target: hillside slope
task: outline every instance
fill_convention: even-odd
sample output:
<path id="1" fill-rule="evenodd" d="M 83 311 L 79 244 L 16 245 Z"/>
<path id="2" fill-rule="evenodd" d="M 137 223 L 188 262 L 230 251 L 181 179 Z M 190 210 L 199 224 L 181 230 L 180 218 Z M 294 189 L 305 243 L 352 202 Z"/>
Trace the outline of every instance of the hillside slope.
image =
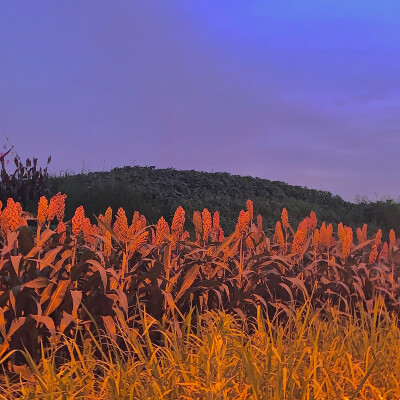
<path id="1" fill-rule="evenodd" d="M 192 217 L 193 210 L 202 210 L 204 206 L 211 211 L 219 210 L 221 215 L 221 226 L 228 232 L 233 230 L 237 216 L 248 198 L 253 199 L 255 215 L 259 213 L 263 216 L 264 227 L 268 229 L 274 228 L 274 223 L 280 216 L 283 207 L 287 208 L 292 226 L 296 227 L 299 221 L 313 209 L 316 213 L 320 222 L 327 221 L 335 224 L 341 221 L 348 226 L 356 227 L 368 222 L 370 232 L 376 231 L 377 227 L 383 227 L 384 235 L 391 228 L 400 227 L 400 206 L 389 201 L 385 202 L 354 204 L 328 192 L 289 185 L 283 182 L 224 173 L 208 173 L 191 170 L 159 169 L 152 167 L 126 167 L 116 168 L 108 172 L 91 172 L 87 174 L 68 175 L 49 178 L 51 190 L 55 195 L 58 191 L 67 194 L 66 211 L 66 218 L 70 219 L 78 206 L 83 205 L 88 216 L 95 222 L 94 214 L 104 213 L 107 207 L 111 206 L 115 215 L 119 207 L 124 207 L 129 220 L 136 209 L 145 215 L 151 223 L 155 223 L 162 215 L 170 222 L 175 210 L 180 204 L 186 211 L 187 219 Z"/>

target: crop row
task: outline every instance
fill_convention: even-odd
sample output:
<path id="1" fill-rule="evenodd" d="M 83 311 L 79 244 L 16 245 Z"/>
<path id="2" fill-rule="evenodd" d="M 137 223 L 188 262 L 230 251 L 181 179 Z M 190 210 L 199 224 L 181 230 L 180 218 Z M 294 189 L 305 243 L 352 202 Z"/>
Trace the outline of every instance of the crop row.
<path id="1" fill-rule="evenodd" d="M 97 224 L 91 224 L 82 206 L 77 208 L 72 220 L 64 221 L 66 195 L 59 193 L 48 200 L 41 196 L 36 215 L 23 211 L 20 204 L 9 198 L 5 207 L 0 206 L 1 257 L 0 262 L 0 364 L 8 360 L 10 367 L 27 362 L 18 350 L 28 351 L 34 361 L 38 359 L 42 349 L 57 345 L 63 337 L 75 337 L 77 329 L 82 332 L 81 341 L 104 330 L 117 340 L 117 324 L 140 330 L 144 309 L 148 326 L 158 323 L 180 336 L 187 317 L 195 309 L 199 314 L 215 309 L 236 313 L 244 323 L 261 308 L 264 314 L 271 317 L 278 310 L 288 310 L 290 305 L 305 303 L 307 298 L 318 308 L 334 307 L 342 312 L 356 310 L 356 304 L 372 312 L 376 295 L 383 297 L 389 312 L 397 313 L 400 290 L 399 277 L 399 245 L 392 229 L 389 242 L 382 242 L 381 230 L 372 237 L 367 237 L 367 225 L 355 231 L 339 223 L 337 232 L 326 222 L 319 223 L 314 211 L 302 220 L 296 228 L 292 227 L 286 209 L 282 210 L 281 220 L 277 222 L 272 236 L 263 231 L 261 215 L 255 217 L 252 200 L 248 200 L 245 209 L 240 212 L 234 232 L 226 235 L 219 223 L 219 212 L 195 211 L 190 219 L 194 226 L 194 238 L 184 229 L 189 219 L 182 207 L 178 207 L 170 224 L 163 217 L 154 225 L 149 225 L 145 217 L 136 211 L 129 224 L 124 210 L 119 208 L 115 216 L 109 207 L 103 215 L 96 216 Z M 157 332 L 149 328 L 149 333 L 156 342 L 164 341 Z"/>

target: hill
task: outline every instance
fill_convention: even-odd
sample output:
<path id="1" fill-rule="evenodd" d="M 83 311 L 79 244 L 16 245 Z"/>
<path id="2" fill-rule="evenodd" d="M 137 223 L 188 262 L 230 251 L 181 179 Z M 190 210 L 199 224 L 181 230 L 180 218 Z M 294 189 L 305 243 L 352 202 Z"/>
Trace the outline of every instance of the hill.
<path id="1" fill-rule="evenodd" d="M 290 185 L 283 182 L 224 173 L 209 173 L 192 170 L 158 169 L 153 167 L 126 166 L 122 168 L 115 168 L 108 172 L 92 172 L 81 174 L 48 177 L 52 194 L 59 192 L 67 194 L 66 218 L 70 219 L 78 206 L 83 205 L 88 216 L 95 222 L 93 214 L 98 215 L 111 206 L 115 215 L 119 207 L 123 207 L 129 220 L 136 210 L 145 215 L 151 223 L 155 223 L 162 216 L 171 221 L 175 210 L 180 204 L 186 211 L 187 219 L 191 218 L 194 210 L 202 210 L 204 206 L 211 211 L 219 210 L 221 215 L 221 225 L 227 233 L 233 230 L 237 216 L 248 198 L 253 199 L 255 216 L 259 213 L 263 216 L 264 228 L 273 229 L 275 222 L 280 216 L 283 207 L 287 208 L 292 226 L 297 226 L 298 222 L 312 210 L 316 212 L 320 222 L 325 221 L 335 224 L 341 222 L 354 228 L 367 222 L 370 233 L 375 232 L 379 227 L 383 228 L 384 238 L 390 229 L 400 227 L 400 205 L 390 200 L 371 203 L 363 202 L 356 205 L 328 192 Z M 36 211 L 34 203 L 25 206 L 28 211 Z"/>

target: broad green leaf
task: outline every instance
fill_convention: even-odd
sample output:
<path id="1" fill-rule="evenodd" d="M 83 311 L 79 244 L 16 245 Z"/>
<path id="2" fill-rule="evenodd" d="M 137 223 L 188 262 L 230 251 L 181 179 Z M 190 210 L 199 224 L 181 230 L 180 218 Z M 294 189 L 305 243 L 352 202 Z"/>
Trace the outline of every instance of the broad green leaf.
<path id="1" fill-rule="evenodd" d="M 50 301 L 43 315 L 46 316 L 50 315 L 61 303 L 64 298 L 67 289 L 69 284 L 69 280 L 63 280 L 58 283 L 58 284 L 50 299 Z"/>
<path id="2" fill-rule="evenodd" d="M 107 288 L 107 275 L 106 271 L 102 265 L 97 261 L 93 259 L 90 259 L 86 261 L 86 262 L 92 265 L 97 269 L 99 273 L 103 284 L 104 290 L 108 289 Z"/>
<path id="3" fill-rule="evenodd" d="M 39 289 L 37 288 L 42 288 L 48 286 L 51 282 L 48 278 L 44 277 L 38 277 L 26 283 L 21 286 L 21 289 L 25 287 L 30 288 Z"/>
<path id="4" fill-rule="evenodd" d="M 19 256 L 11 256 L 12 265 L 13 265 L 15 271 L 17 276 L 19 276 L 20 260 L 21 262 L 22 255 L 17 255 Z"/>
<path id="5" fill-rule="evenodd" d="M 47 328 L 52 336 L 55 335 L 56 331 L 53 319 L 48 316 L 30 315 L 39 323 L 43 323 Z"/>
<path id="6" fill-rule="evenodd" d="M 177 301 L 185 292 L 192 284 L 196 278 L 200 269 L 200 265 L 199 264 L 195 264 L 186 274 L 184 280 L 180 289 L 175 298 L 175 304 Z"/>

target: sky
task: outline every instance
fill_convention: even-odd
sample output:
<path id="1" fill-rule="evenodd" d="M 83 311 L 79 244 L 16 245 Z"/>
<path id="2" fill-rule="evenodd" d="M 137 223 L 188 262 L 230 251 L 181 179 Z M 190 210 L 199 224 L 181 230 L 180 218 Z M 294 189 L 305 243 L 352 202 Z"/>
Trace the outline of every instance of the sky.
<path id="1" fill-rule="evenodd" d="M 99 0 L 0 1 L 0 144 L 12 145 L 21 159 L 37 157 L 39 166 L 45 167 L 48 156 L 53 156 L 48 170 L 53 173 L 109 170 L 127 165 L 154 166 L 162 168 L 190 169 L 248 175 L 331 192 L 351 201 L 358 195 L 371 199 L 399 198 L 400 108 L 400 2 L 396 0 L 215 1 Z"/>

